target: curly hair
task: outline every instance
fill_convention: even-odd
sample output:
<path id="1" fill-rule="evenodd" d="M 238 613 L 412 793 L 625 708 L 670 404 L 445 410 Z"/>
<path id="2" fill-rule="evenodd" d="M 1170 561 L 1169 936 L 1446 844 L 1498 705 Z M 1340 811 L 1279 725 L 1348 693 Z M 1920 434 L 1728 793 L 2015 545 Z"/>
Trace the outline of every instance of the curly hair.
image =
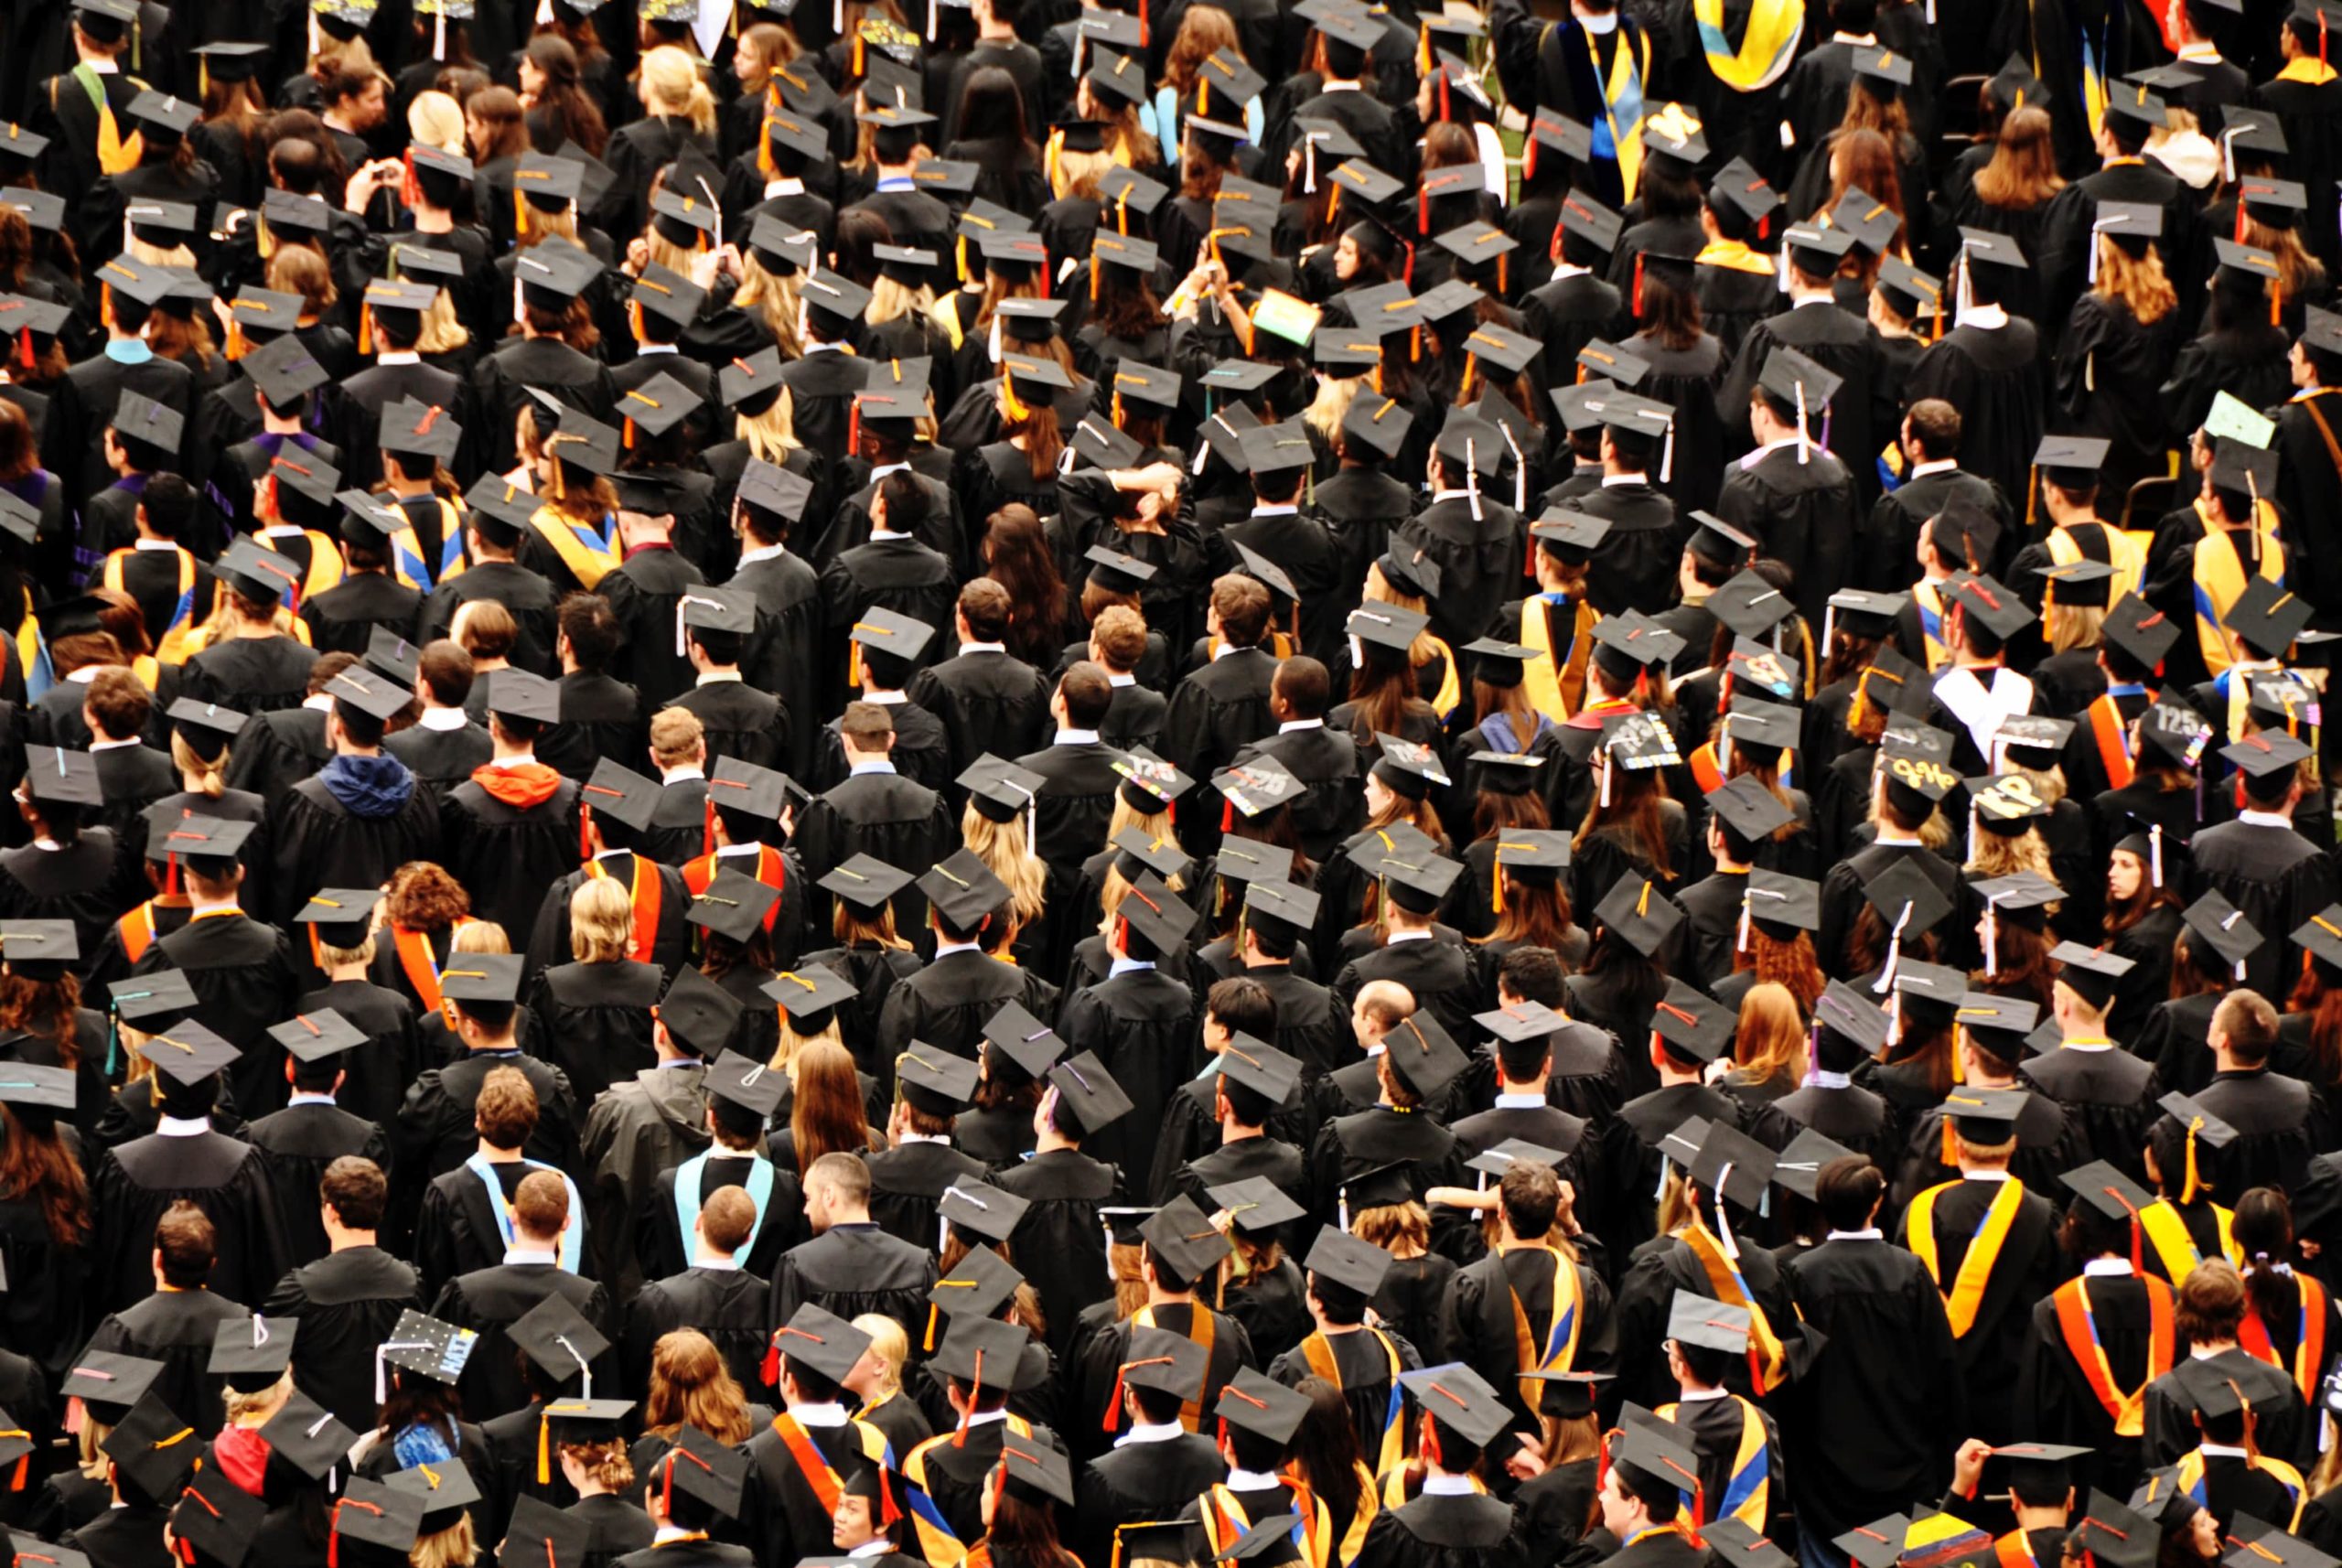
<path id="1" fill-rule="evenodd" d="M 460 924 L 471 916 L 469 895 L 458 881 L 435 862 L 409 862 L 397 868 L 391 876 L 383 903 L 387 920 L 399 929 L 415 932 L 435 932 Z"/>

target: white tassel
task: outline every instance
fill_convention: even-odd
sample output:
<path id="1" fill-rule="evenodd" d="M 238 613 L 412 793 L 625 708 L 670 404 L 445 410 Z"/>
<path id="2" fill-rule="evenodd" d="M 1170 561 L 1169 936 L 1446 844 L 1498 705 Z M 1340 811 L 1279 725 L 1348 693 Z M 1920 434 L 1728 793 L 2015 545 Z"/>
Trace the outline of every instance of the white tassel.
<path id="1" fill-rule="evenodd" d="M 1978 811 L 1971 800 L 1967 835 L 1967 864 L 1972 868 L 1978 861 L 1977 848 Z"/>
<path id="2" fill-rule="evenodd" d="M 997 365 L 1001 360 L 1002 326 L 1000 317 L 996 313 L 989 328 L 987 349 L 989 359 L 992 363 Z"/>
<path id="3" fill-rule="evenodd" d="M 1316 188 L 1316 146 L 1317 138 L 1314 135 L 1306 135 L 1305 139 L 1305 194 L 1315 194 Z"/>
<path id="4" fill-rule="evenodd" d="M 1515 466 L 1515 493 L 1514 510 L 1522 512 L 1526 511 L 1526 461 L 1521 449 L 1509 424 L 1499 423 L 1499 428 L 1511 452 Z"/>
<path id="5" fill-rule="evenodd" d="M 1614 764 L 1606 753 L 1602 767 L 1602 778 L 1600 796 L 1600 805 L 1606 810 L 1611 802 L 1611 777 Z"/>
<path id="6" fill-rule="evenodd" d="M 1745 894 L 1740 915 L 1735 951 L 1743 953 L 1748 950 L 1751 918 L 1749 903 Z"/>
<path id="7" fill-rule="evenodd" d="M 1484 520 L 1477 476 L 1477 448 L 1476 438 L 1467 436 L 1466 463 L 1466 485 L 1472 518 L 1477 522 Z"/>
<path id="8" fill-rule="evenodd" d="M 1825 607 L 1825 617 L 1824 636 L 1821 642 L 1821 657 L 1826 659 L 1834 645 L 1834 618 L 1835 609 L 1834 603 L 1828 603 Z"/>
<path id="9" fill-rule="evenodd" d="M 444 62 L 446 59 L 446 16 L 444 0 L 435 17 L 433 57 L 434 60 Z"/>
<path id="10" fill-rule="evenodd" d="M 1719 1241 L 1726 1257 L 1735 1261 L 1740 1257 L 1740 1251 L 1729 1227 L 1724 1195 L 1725 1187 L 1734 1165 L 1728 1161 L 1719 1171 L 1713 1193 Z"/>
<path id="11" fill-rule="evenodd" d="M 1800 467 L 1810 463 L 1810 441 L 1807 405 L 1803 384 L 1800 380 L 1797 384 L 1797 423 L 1798 459 Z"/>
<path id="12" fill-rule="evenodd" d="M 1671 465 L 1675 434 L 1673 421 L 1670 419 L 1663 446 L 1661 469 L 1659 479 L 1662 485 L 1671 483 Z"/>
<path id="13" fill-rule="evenodd" d="M 2159 890 L 2164 885 L 2163 845 L 2163 830 L 2158 822 L 2150 826 L 2151 852 L 2150 870 L 2151 874 L 2151 885 Z"/>
<path id="14" fill-rule="evenodd" d="M 1989 899 L 1984 913 L 1986 973 L 1988 978 L 1997 978 L 1997 931 L 1996 905 Z"/>

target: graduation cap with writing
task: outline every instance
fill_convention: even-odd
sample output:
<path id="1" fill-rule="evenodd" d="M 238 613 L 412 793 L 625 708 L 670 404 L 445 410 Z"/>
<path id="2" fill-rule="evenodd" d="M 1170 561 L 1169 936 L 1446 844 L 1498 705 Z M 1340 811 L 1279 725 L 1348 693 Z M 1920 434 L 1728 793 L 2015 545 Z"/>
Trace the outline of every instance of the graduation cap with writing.
<path id="1" fill-rule="evenodd" d="M 1305 787 L 1285 766 L 1272 757 L 1260 756 L 1220 770 L 1209 780 L 1234 810 L 1250 820 L 1303 795 Z M 1237 875 L 1224 870 L 1222 875 Z"/>
<path id="2" fill-rule="evenodd" d="M 411 1308 L 403 1310 L 389 1336 L 378 1348 L 378 1358 L 392 1366 L 450 1385 L 457 1382 L 479 1337 L 476 1330 L 458 1327 Z"/>
<path id="3" fill-rule="evenodd" d="M 1607 758 L 1632 773 L 1677 765 L 1681 761 L 1671 729 L 1656 716 L 1644 711 L 1603 714 L 1603 751 Z M 1654 662 L 1663 661 L 1669 655 L 1662 652 Z M 1671 639 L 1680 644 L 1681 639 L 1667 634 Z"/>
<path id="4" fill-rule="evenodd" d="M 1651 1020 L 1654 1031 L 1666 1045 L 1670 1054 L 1679 1059 L 1703 1064 L 1715 1059 L 1730 1044 L 1736 1026 L 1734 1013 L 1678 978 L 1670 977 L 1666 993 L 1657 1004 Z M 1654 908 L 1661 900 L 1653 897 Z M 1597 908 L 1597 918 L 1605 918 Z"/>

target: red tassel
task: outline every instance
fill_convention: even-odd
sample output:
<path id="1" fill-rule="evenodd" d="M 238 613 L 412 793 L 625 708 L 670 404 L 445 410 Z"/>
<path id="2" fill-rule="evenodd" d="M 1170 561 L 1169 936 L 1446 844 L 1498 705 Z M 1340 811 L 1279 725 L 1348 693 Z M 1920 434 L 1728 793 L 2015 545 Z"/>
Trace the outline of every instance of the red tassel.
<path id="1" fill-rule="evenodd" d="M 1224 835 L 1232 830 L 1233 802 L 1224 800 L 1221 827 L 1220 831 Z"/>
<path id="2" fill-rule="evenodd" d="M 767 1387 L 777 1387 L 779 1375 L 780 1356 L 778 1347 L 778 1336 L 769 1343 L 760 1369 L 761 1380 Z"/>
<path id="3" fill-rule="evenodd" d="M 21 368 L 31 370 L 37 365 L 37 359 L 32 334 L 29 328 L 21 328 L 17 336 L 17 360 Z"/>
<path id="4" fill-rule="evenodd" d="M 580 822 L 579 855 L 582 864 L 590 858 L 590 841 L 589 836 L 592 819 L 592 807 L 586 805 L 580 805 Z"/>
<path id="5" fill-rule="evenodd" d="M 1639 318 L 1643 308 L 1642 301 L 1644 271 L 1644 255 L 1638 252 L 1635 260 L 1632 305 L 1633 313 Z"/>
<path id="6" fill-rule="evenodd" d="M 953 1447 L 964 1448 L 971 1417 L 983 1387 L 983 1351 L 980 1348 L 974 1352 L 972 1384 L 969 1394 L 967 1410 L 963 1412 L 953 1440 Z"/>
<path id="7" fill-rule="evenodd" d="M 703 856 L 712 854 L 715 847 L 717 819 L 716 809 L 712 793 L 704 800 Z"/>

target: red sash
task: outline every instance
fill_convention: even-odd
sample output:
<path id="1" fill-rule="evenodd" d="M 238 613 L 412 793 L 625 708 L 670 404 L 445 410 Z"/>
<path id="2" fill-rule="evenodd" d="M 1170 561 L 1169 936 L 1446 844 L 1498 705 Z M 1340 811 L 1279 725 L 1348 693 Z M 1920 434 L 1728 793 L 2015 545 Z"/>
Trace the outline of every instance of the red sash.
<path id="1" fill-rule="evenodd" d="M 833 1513 L 843 1491 L 843 1483 L 800 1424 L 785 1412 L 773 1417 L 772 1430 L 779 1437 L 826 1513 Z"/>
<path id="2" fill-rule="evenodd" d="M 2134 765 L 2126 743 L 2123 722 L 2114 697 L 2102 695 L 2091 703 L 2089 712 L 2090 728 L 2102 767 L 2112 789 L 2126 788 L 2134 777 Z"/>
<path id="3" fill-rule="evenodd" d="M 785 892 L 786 861 L 781 853 L 768 845 L 759 845 L 755 874 L 757 879 L 778 892 Z M 719 865 L 716 855 L 712 852 L 689 861 L 682 870 L 687 887 L 694 897 L 705 892 L 715 877 Z M 768 932 L 773 929 L 780 906 L 777 900 L 765 915 L 764 929 Z"/>
<path id="4" fill-rule="evenodd" d="M 394 948 L 404 973 L 426 1013 L 441 1009 L 440 967 L 426 935 L 393 926 Z"/>
<path id="5" fill-rule="evenodd" d="M 2143 1430 L 2143 1402 L 2146 1388 L 2173 1366 L 2175 1342 L 2173 1300 L 2169 1286 L 2162 1281 L 2142 1275 L 2139 1282 L 2147 1289 L 2150 1310 L 2150 1337 L 2144 1374 L 2137 1389 L 2126 1393 L 2114 1382 L 2111 1363 L 2099 1338 L 2087 1293 L 2087 1275 L 2068 1282 L 2052 1294 L 2062 1341 L 2120 1435 L 2138 1436 Z"/>
<path id="6" fill-rule="evenodd" d="M 2294 1277 L 2302 1313 L 2292 1375 L 2305 1400 L 2315 1400 L 2322 1364 L 2327 1314 L 2327 1294 L 2322 1283 L 2298 1273 Z M 2256 1359 L 2283 1369 L 2283 1365 L 2274 1349 L 2265 1323 L 2257 1311 L 2247 1310 L 2239 1332 L 2240 1347 Z"/>

